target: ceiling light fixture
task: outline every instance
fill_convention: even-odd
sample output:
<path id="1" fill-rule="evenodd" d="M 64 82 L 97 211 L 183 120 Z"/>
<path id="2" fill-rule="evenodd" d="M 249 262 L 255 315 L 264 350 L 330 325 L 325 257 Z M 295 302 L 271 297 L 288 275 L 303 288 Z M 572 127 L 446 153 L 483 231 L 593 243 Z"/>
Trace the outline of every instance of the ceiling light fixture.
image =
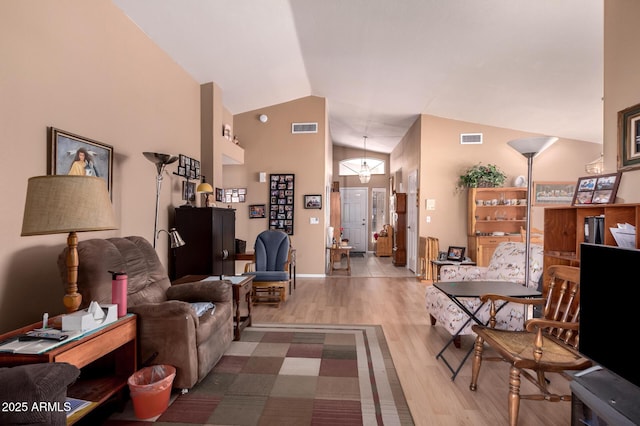
<path id="1" fill-rule="evenodd" d="M 360 182 L 364 184 L 368 183 L 370 181 L 371 175 L 371 171 L 366 161 L 366 146 L 367 136 L 363 136 L 364 140 L 364 152 L 363 161 L 361 165 L 361 168 L 358 174 Z"/>
<path id="2" fill-rule="evenodd" d="M 596 159 L 590 162 L 585 165 L 585 171 L 590 174 L 601 175 L 604 171 L 604 162 L 603 153 L 601 153 L 599 157 Z"/>

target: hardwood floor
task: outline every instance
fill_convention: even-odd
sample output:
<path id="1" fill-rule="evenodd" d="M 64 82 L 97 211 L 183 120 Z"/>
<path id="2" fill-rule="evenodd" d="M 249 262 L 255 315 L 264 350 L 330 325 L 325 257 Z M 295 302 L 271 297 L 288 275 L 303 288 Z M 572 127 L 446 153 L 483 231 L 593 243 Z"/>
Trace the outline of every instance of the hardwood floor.
<path id="1" fill-rule="evenodd" d="M 352 258 L 352 276 L 339 275 L 323 278 L 297 278 L 297 290 L 278 308 L 271 306 L 254 306 L 253 311 L 253 323 L 382 324 L 397 372 L 416 425 L 460 425 L 508 425 L 507 401 L 508 387 L 508 364 L 501 362 L 483 362 L 477 392 L 470 392 L 471 359 L 467 360 L 455 381 L 451 382 L 451 374 L 442 361 L 435 358 L 450 336 L 442 327 L 431 326 L 424 302 L 426 283 L 419 281 L 407 268 L 397 268 L 391 265 L 391 258 L 379 258 L 369 255 L 364 258 Z M 570 402 L 546 402 L 523 400 L 520 405 L 520 425 L 570 425 Z M 463 336 L 461 349 L 449 348 L 444 356 L 451 362 L 459 362 L 473 343 L 471 336 Z M 568 391 L 568 381 L 557 375 L 550 375 L 551 387 Z M 523 395 L 534 387 L 524 379 L 522 385 Z M 375 266 L 366 272 L 368 262 Z"/>

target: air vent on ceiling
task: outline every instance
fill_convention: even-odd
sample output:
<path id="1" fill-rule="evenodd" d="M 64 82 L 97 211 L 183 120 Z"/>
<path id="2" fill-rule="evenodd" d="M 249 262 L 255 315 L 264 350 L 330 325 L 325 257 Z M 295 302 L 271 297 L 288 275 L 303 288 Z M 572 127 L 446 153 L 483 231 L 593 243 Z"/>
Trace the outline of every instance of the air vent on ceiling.
<path id="1" fill-rule="evenodd" d="M 293 134 L 302 133 L 317 133 L 318 131 L 318 123 L 292 123 L 292 132 Z"/>
<path id="2" fill-rule="evenodd" d="M 462 133 L 464 134 L 460 134 L 460 143 L 463 144 L 482 144 L 483 137 L 483 133 Z"/>

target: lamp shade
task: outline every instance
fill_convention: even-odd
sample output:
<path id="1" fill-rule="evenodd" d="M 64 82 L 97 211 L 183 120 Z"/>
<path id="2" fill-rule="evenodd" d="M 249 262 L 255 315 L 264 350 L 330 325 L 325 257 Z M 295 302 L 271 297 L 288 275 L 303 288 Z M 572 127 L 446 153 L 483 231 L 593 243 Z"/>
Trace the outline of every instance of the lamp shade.
<path id="1" fill-rule="evenodd" d="M 206 182 L 203 182 L 199 184 L 196 189 L 196 192 L 201 193 L 213 193 L 213 188 L 210 184 Z"/>
<path id="2" fill-rule="evenodd" d="M 117 229 L 112 206 L 106 184 L 102 178 L 87 176 L 50 175 L 29 178 L 28 183 L 22 230 L 22 236 L 105 230 Z"/>
<path id="3" fill-rule="evenodd" d="M 508 142 L 508 145 L 525 156 L 535 156 L 547 148 L 559 139 L 556 137 L 535 137 L 531 138 L 524 138 L 513 140 Z"/>

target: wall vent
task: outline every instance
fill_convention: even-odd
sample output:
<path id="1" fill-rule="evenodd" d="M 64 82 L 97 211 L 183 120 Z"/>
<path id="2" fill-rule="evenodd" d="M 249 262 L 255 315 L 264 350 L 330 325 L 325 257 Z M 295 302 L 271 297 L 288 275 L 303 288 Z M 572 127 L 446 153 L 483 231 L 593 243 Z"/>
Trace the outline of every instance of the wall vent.
<path id="1" fill-rule="evenodd" d="M 462 133 L 464 134 L 460 134 L 460 144 L 482 144 L 483 138 L 483 134 L 481 133 Z"/>
<path id="2" fill-rule="evenodd" d="M 304 133 L 317 133 L 318 131 L 318 123 L 292 123 L 292 132 L 293 134 Z"/>

